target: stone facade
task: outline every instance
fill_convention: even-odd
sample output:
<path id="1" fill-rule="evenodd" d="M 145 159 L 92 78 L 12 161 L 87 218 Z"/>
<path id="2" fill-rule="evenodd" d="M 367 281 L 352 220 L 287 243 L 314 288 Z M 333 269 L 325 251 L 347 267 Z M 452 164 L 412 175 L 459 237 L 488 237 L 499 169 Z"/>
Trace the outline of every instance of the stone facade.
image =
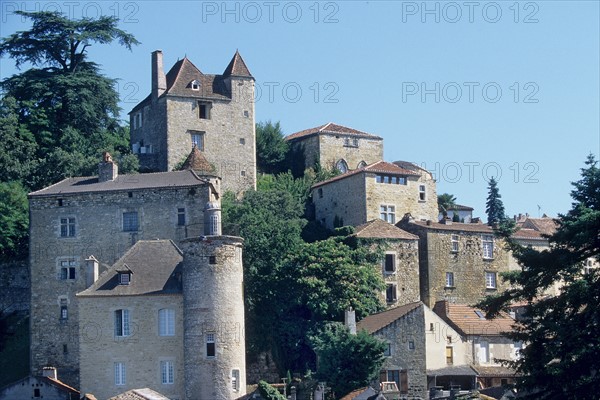
<path id="1" fill-rule="evenodd" d="M 340 166 L 342 162 L 347 170 L 353 170 L 373 163 L 383 159 L 383 141 L 381 137 L 332 123 L 329 123 L 318 127 L 297 132 L 286 137 L 287 141 L 294 147 L 301 149 L 304 155 L 306 168 L 313 167 L 319 162 L 322 167 L 331 168 Z"/>
<path id="2" fill-rule="evenodd" d="M 79 382 L 79 312 L 75 294 L 86 289 L 85 260 L 94 255 L 100 262 L 100 273 L 117 260 L 138 240 L 162 238 L 179 241 L 189 236 L 196 236 L 202 233 L 204 224 L 203 207 L 220 188 L 219 178 L 210 177 L 201 178 L 191 171 L 117 176 L 112 180 L 100 182 L 94 177 L 67 179 L 29 195 L 30 214 L 31 338 L 30 352 L 32 373 L 39 373 L 41 368 L 48 365 L 57 367 L 61 378 L 70 385 L 77 386 Z"/>
<path id="3" fill-rule="evenodd" d="M 404 214 L 409 213 L 421 220 L 434 219 L 438 216 L 437 198 L 435 181 L 429 172 L 419 169 L 410 170 L 393 164 L 380 161 L 364 168 L 343 174 L 312 186 L 312 197 L 315 208 L 316 219 L 329 229 L 334 228 L 336 224 L 356 226 L 377 218 L 385 217 L 388 222 L 394 223 L 401 219 Z"/>
<path id="4" fill-rule="evenodd" d="M 77 390 L 65 384 L 56 378 L 56 370 L 49 369 L 42 372 L 53 371 L 55 375 L 33 376 L 29 376 L 0 389 L 0 399 L 7 400 L 39 399 L 50 400 L 79 400 L 81 394 Z"/>
<path id="5" fill-rule="evenodd" d="M 445 300 L 457 303 L 474 304 L 487 295 L 508 289 L 508 283 L 504 283 L 499 274 L 508 271 L 510 255 L 504 248 L 502 240 L 495 237 L 493 231 L 489 226 L 481 224 L 445 223 L 412 221 L 405 218 L 398 225 L 403 229 L 419 236 L 419 252 L 421 301 L 432 308 L 436 301 Z"/>
<path id="6" fill-rule="evenodd" d="M 30 309 L 30 278 L 28 264 L 26 261 L 15 261 L 11 262 L 0 263 L 0 309 L 5 315 L 13 312 L 28 312 Z"/>
<path id="7" fill-rule="evenodd" d="M 131 140 L 133 152 L 139 155 L 141 168 L 146 171 L 171 171 L 186 158 L 194 144 L 203 152 L 206 158 L 214 167 L 217 175 L 223 178 L 223 189 L 239 193 L 256 187 L 254 80 L 237 52 L 223 75 L 205 75 L 186 58 L 177 62 L 165 76 L 162 64 L 162 52 L 155 51 L 152 58 L 153 82 L 157 82 L 153 87 L 151 95 L 136 106 L 130 113 Z"/>

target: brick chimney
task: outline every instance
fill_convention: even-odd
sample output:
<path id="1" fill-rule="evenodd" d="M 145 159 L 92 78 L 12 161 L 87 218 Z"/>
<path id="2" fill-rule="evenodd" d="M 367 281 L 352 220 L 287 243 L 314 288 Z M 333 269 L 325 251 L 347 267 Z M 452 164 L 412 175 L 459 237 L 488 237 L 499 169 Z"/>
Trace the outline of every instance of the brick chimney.
<path id="1" fill-rule="evenodd" d="M 103 160 L 99 164 L 99 176 L 98 181 L 101 182 L 113 181 L 117 178 L 118 174 L 118 168 L 117 164 L 113 162 L 111 155 L 107 152 L 103 152 Z"/>
<path id="2" fill-rule="evenodd" d="M 156 100 L 160 96 L 166 91 L 166 76 L 164 72 L 163 65 L 163 55 L 162 50 L 157 50 L 152 53 L 151 69 L 152 77 L 152 89 L 151 94 L 152 100 Z"/>
<path id="3" fill-rule="evenodd" d="M 86 288 L 88 288 L 98 279 L 99 271 L 99 263 L 97 259 L 92 255 L 85 260 L 86 264 L 85 276 L 86 280 Z"/>
<path id="4" fill-rule="evenodd" d="M 42 370 L 42 376 L 51 378 L 55 380 L 57 380 L 57 369 L 54 367 L 43 367 Z"/>

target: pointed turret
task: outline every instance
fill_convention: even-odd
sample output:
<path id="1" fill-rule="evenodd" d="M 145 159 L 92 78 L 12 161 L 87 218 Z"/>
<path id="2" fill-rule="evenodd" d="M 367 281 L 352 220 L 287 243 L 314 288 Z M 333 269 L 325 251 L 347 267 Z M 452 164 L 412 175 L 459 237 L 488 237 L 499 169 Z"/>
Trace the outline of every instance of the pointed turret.
<path id="1" fill-rule="evenodd" d="M 237 49 L 236 52 L 223 74 L 224 77 L 234 76 L 241 77 L 246 77 L 253 78 L 250 72 L 240 54 Z"/>
<path id="2" fill-rule="evenodd" d="M 206 158 L 202 153 L 197 147 L 198 146 L 193 146 L 192 150 L 182 165 L 180 170 L 193 170 L 197 172 L 201 172 L 201 175 L 205 173 L 209 173 L 210 174 L 214 172 L 214 167 L 210 164 Z"/>

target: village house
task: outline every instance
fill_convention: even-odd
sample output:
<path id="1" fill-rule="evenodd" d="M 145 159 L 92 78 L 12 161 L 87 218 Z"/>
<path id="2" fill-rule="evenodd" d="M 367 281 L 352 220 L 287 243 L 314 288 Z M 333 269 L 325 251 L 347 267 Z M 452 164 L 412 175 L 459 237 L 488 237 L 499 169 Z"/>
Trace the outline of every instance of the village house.
<path id="1" fill-rule="evenodd" d="M 353 170 L 313 185 L 312 189 L 312 197 L 315 208 L 316 220 L 329 229 L 346 225 L 355 226 L 363 224 L 374 219 L 379 218 L 394 225 L 405 213 L 410 213 L 419 219 L 427 220 L 438 217 L 438 208 L 435 181 L 429 172 L 409 163 L 402 162 L 390 163 L 382 161 L 378 161 L 372 164 Z"/>
<path id="2" fill-rule="evenodd" d="M 45 366 L 56 366 L 61 380 L 74 387 L 79 387 L 79 344 L 80 338 L 79 309 L 75 294 L 87 289 L 86 264 L 92 255 L 99 261 L 98 272 L 102 273 L 138 241 L 152 239 L 171 239 L 178 245 L 184 238 L 202 235 L 205 223 L 204 206 L 220 196 L 220 179 L 212 175 L 201 176 L 192 170 L 134 175 L 118 175 L 118 167 L 106 153 L 99 167 L 99 176 L 68 178 L 51 186 L 29 194 L 30 218 L 31 332 L 31 372 L 36 375 Z"/>
<path id="3" fill-rule="evenodd" d="M 397 224 L 400 228 L 419 236 L 420 293 L 422 301 L 431 308 L 437 301 L 446 300 L 454 303 L 475 304 L 485 296 L 505 290 L 509 285 L 501 279 L 500 273 L 509 271 L 510 253 L 504 248 L 503 241 L 495 236 L 491 227 L 480 223 L 454 223 L 447 219 L 441 222 L 419 221 L 407 215 Z"/>
<path id="4" fill-rule="evenodd" d="M 284 139 L 289 142 L 293 150 L 304 157 L 305 168 L 315 167 L 317 163 L 326 168 L 336 168 L 342 173 L 371 164 L 383 159 L 383 139 L 379 136 L 357 130 L 333 123 L 328 123 L 317 127 L 304 130 L 289 135 Z"/>
<path id="5" fill-rule="evenodd" d="M 50 367 L 46 367 L 41 370 L 41 375 L 30 375 L 19 380 L 0 389 L 0 399 L 14 400 L 29 399 L 60 400 L 80 400 L 80 392 L 76 389 L 66 384 L 58 379 L 56 368 Z"/>
<path id="6" fill-rule="evenodd" d="M 447 208 L 447 217 L 453 220 L 455 219 L 455 214 L 459 221 L 456 222 L 471 223 L 473 218 L 472 213 L 474 209 L 472 207 L 456 204 Z M 438 221 L 444 219 L 444 215 L 441 211 L 438 215 Z"/>
<path id="7" fill-rule="evenodd" d="M 238 51 L 221 75 L 204 74 L 186 57 L 176 62 L 166 75 L 163 69 L 163 53 L 159 49 L 152 53 L 151 74 L 152 88 L 150 94 L 129 112 L 132 151 L 139 157 L 141 172 L 173 171 L 185 159 L 194 145 L 202 152 L 218 176 L 222 177 L 224 190 L 239 193 L 256 187 L 255 111 L 254 104 L 254 79 Z"/>

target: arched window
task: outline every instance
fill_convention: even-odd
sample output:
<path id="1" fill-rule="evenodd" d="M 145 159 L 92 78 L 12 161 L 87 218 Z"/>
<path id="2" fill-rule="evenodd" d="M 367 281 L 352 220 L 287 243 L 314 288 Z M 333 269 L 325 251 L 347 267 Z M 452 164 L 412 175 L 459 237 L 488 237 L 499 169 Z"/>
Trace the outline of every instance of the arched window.
<path id="1" fill-rule="evenodd" d="M 336 168 L 342 173 L 346 173 L 348 170 L 348 166 L 347 162 L 343 159 L 340 159 L 336 164 Z"/>
<path id="2" fill-rule="evenodd" d="M 361 163 L 360 161 L 357 167 L 358 169 L 366 167 L 367 165 L 365 161 L 361 161 Z"/>

